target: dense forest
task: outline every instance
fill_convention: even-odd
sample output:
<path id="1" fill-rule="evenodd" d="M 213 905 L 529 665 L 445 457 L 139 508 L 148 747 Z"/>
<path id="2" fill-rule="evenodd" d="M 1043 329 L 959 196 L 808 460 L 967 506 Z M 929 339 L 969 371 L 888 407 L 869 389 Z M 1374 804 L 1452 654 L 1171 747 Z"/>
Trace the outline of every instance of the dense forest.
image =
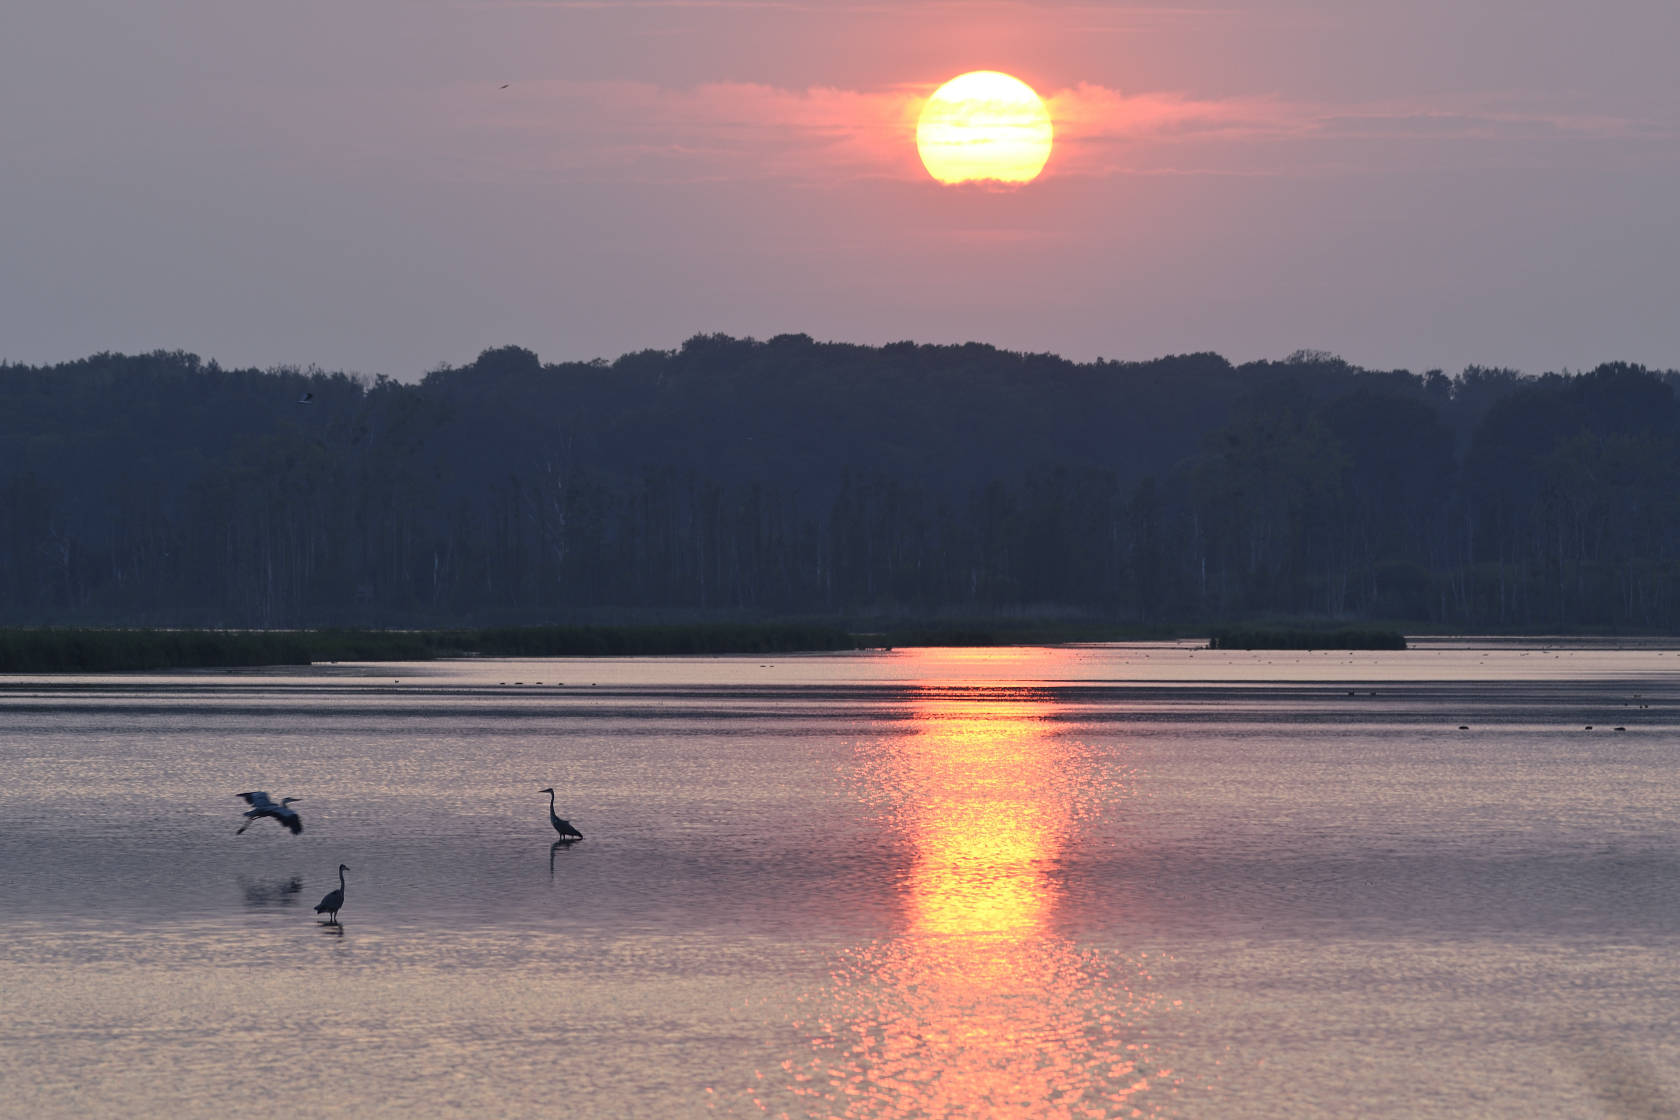
<path id="1" fill-rule="evenodd" d="M 186 353 L 106 354 L 50 367 L 0 365 L 0 623 L 241 627 L 452 626 L 713 619 L 947 620 L 1057 618 L 1151 625 L 1225 624 L 1269 615 L 1466 629 L 1677 629 L 1680 615 L 1680 373 L 1620 364 L 1534 377 L 1475 366 L 1458 373 L 1365 370 L 1319 352 L 1236 366 L 1212 353 L 1090 364 L 981 346 L 855 345 L 697 335 L 676 351 L 644 351 L 608 361 L 543 365 L 531 351 L 507 346 L 409 383 L 308 369 L 230 370 Z"/>

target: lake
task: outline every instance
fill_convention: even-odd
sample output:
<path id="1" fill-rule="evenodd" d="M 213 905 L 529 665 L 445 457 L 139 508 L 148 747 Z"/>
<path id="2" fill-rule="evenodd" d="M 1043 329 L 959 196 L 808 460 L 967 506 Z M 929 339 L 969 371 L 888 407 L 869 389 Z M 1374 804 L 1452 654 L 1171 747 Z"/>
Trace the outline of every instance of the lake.
<path id="1" fill-rule="evenodd" d="M 1680 1117 L 1680 652 L 1656 643 L 1441 640 L 1398 653 L 1214 653 L 1186 643 L 732 657 L 442 662 L 0 680 L 0 1115 L 26 1117 L 714 1117 Z M 241 836 L 242 790 L 300 798 L 301 836 L 261 819 Z M 543 786 L 586 839 L 557 846 Z M 348 864 L 339 926 L 313 912 Z"/>

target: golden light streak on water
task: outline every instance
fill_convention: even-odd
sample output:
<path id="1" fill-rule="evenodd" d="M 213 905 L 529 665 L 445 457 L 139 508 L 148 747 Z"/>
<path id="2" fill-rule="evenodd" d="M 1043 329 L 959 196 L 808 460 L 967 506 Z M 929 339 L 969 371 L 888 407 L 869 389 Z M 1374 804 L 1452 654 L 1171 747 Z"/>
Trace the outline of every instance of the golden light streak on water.
<path id="1" fill-rule="evenodd" d="M 884 806 L 886 823 L 902 830 L 915 856 L 903 885 L 904 928 L 898 937 L 847 953 L 835 964 L 830 987 L 807 1001 L 813 1054 L 783 1063 L 803 1107 L 789 1116 L 855 1118 L 972 1117 L 1023 1120 L 1157 1115 L 1178 1084 L 1144 1027 L 1157 997 L 1149 992 L 1150 975 L 1136 963 L 1080 945 L 1055 930 L 1058 861 L 1102 782 L 1079 743 L 1056 732 L 1052 702 L 1042 696 L 970 698 L 930 692 L 912 705 L 919 733 L 872 748 L 863 770 L 868 795 Z"/>
<path id="2" fill-rule="evenodd" d="M 1045 931 L 1055 890 L 1046 873 L 1065 842 L 1073 807 L 1035 704 L 1009 701 L 981 702 L 932 700 L 916 705 L 923 732 L 908 739 L 900 751 L 917 856 L 908 891 L 911 936 L 950 935 L 1020 941 Z"/>

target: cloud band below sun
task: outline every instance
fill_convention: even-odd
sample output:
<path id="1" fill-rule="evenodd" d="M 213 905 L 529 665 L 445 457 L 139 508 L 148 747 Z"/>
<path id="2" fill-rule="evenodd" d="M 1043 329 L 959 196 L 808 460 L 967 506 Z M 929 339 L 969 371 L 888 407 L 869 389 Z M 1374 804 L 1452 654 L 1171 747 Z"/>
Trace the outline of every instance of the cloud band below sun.
<path id="1" fill-rule="evenodd" d="M 681 91 L 625 81 L 573 82 L 523 82 L 506 91 L 463 85 L 385 98 L 384 147 L 418 144 L 435 149 L 436 162 L 465 177 L 531 181 L 719 181 L 769 178 L 831 183 L 869 179 L 931 182 L 916 149 L 917 119 L 935 85 L 862 91 L 815 87 L 799 91 L 747 83 L 712 83 Z M 1194 173 L 1296 175 L 1398 166 L 1565 162 L 1622 158 L 1639 162 L 1640 142 L 1657 138 L 1639 122 L 1523 104 L 1508 96 L 1350 105 L 1307 104 L 1268 97 L 1204 99 L 1173 93 L 1126 94 L 1102 86 L 1083 84 L 1044 95 L 1055 130 L 1055 146 L 1042 177 Z"/>

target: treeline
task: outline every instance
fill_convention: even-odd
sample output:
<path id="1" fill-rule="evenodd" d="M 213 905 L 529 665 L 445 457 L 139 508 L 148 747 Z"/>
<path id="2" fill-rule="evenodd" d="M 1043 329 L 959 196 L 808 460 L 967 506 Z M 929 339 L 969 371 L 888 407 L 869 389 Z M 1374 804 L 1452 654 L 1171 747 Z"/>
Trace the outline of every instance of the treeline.
<path id="1" fill-rule="evenodd" d="M 416 385 L 307 370 L 225 370 L 187 354 L 104 355 L 55 367 L 0 366 L 0 621 L 12 624 L 250 627 L 460 627 L 641 620 L 961 620 L 1059 618 L 1212 628 L 1266 615 L 1472 628 L 1675 628 L 1680 622 L 1680 374 L 1612 363 L 1587 373 L 1525 377 L 1511 370 L 1369 371 L 1316 352 L 1236 367 L 1209 353 L 1138 363 L 1079 363 L 976 346 L 845 346 L 790 335 L 764 342 L 703 335 L 674 352 L 645 352 L 606 362 L 545 365 L 518 347 L 487 351 L 469 367 L 436 369 Z"/>

